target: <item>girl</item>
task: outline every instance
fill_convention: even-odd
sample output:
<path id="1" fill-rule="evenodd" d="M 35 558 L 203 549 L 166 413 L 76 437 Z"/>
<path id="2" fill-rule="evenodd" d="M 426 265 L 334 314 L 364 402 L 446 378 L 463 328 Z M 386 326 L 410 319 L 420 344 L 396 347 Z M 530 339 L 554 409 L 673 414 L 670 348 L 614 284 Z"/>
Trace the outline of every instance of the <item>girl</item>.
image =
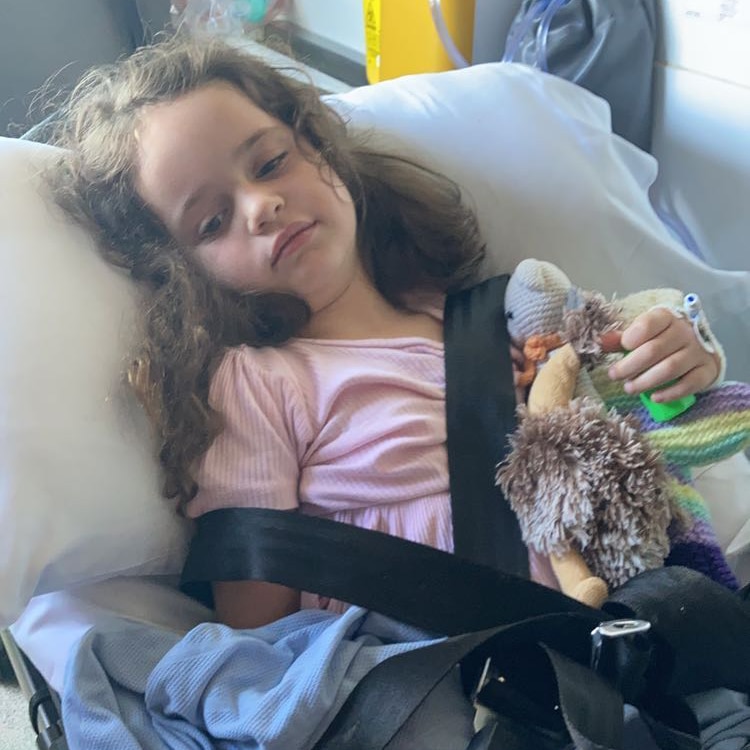
<path id="1" fill-rule="evenodd" d="M 56 142 L 67 150 L 52 181 L 59 201 L 73 217 L 95 230 L 110 260 L 126 268 L 145 290 L 145 334 L 141 353 L 130 369 L 130 380 L 158 430 L 166 495 L 179 497 L 189 517 L 226 506 L 259 506 L 321 515 L 449 550 L 452 546 L 445 426 L 445 392 L 441 313 L 442 295 L 474 280 L 484 249 L 473 214 L 461 202 L 458 187 L 445 178 L 404 159 L 370 150 L 319 99 L 318 92 L 223 44 L 173 41 L 142 50 L 120 63 L 89 74 L 72 95 Z M 675 380 L 662 394 L 667 400 L 703 389 L 716 381 L 722 363 L 699 345 L 690 326 L 662 308 L 640 316 L 622 335 L 622 346 L 632 351 L 610 373 L 635 392 Z M 338 607 L 275 584 L 256 582 L 214 582 L 217 617 L 235 627 L 257 627 L 304 606 Z"/>

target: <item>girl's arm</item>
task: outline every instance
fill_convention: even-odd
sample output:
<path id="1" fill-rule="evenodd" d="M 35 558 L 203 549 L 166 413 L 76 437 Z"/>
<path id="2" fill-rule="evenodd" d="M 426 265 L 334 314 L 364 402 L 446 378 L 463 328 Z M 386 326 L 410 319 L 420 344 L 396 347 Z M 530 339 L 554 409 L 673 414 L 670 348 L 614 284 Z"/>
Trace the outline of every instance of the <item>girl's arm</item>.
<path id="1" fill-rule="evenodd" d="M 280 352 L 272 348 L 256 349 L 242 347 L 228 350 L 211 382 L 211 405 L 222 416 L 223 428 L 197 467 L 196 476 L 199 491 L 187 505 L 188 515 L 195 518 L 218 508 L 256 507 L 294 512 L 299 505 L 300 456 L 313 434 L 309 424 L 308 407 L 289 374 L 289 365 Z M 299 592 L 277 584 L 242 580 L 213 582 L 216 615 L 219 621 L 237 629 L 259 627 L 297 611 L 301 605 Z"/>
<path id="2" fill-rule="evenodd" d="M 270 623 L 299 610 L 300 604 L 300 595 L 298 591 L 276 584 L 258 581 L 221 581 L 212 583 L 216 615 L 219 621 L 235 629 L 256 628 Z"/>

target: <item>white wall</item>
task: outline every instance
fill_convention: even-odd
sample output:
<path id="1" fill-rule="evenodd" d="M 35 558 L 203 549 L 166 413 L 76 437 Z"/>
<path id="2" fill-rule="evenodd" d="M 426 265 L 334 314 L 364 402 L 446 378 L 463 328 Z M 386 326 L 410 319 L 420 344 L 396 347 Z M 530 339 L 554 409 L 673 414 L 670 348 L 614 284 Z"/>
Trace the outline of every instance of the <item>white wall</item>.
<path id="1" fill-rule="evenodd" d="M 355 59 L 364 58 L 365 48 L 363 9 L 363 0 L 294 0 L 292 20 L 301 27 L 317 36 L 331 41 L 341 47 Z"/>
<path id="2" fill-rule="evenodd" d="M 661 0 L 663 37 L 655 73 L 656 108 L 654 117 L 653 150 L 661 165 L 656 194 L 657 205 L 673 207 L 692 233 L 701 254 L 709 264 L 732 270 L 750 270 L 750 254 L 746 251 L 750 231 L 750 214 L 747 209 L 750 190 L 750 47 L 747 43 L 750 33 L 750 0 Z"/>

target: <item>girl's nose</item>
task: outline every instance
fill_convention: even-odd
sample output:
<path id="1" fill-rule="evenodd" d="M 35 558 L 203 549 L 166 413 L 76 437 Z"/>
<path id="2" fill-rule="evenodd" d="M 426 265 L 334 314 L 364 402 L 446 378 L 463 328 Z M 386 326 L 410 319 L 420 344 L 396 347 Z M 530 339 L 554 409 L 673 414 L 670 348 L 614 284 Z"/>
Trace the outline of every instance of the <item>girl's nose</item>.
<path id="1" fill-rule="evenodd" d="M 246 219 L 248 231 L 252 234 L 262 234 L 273 230 L 284 204 L 283 197 L 273 190 L 265 190 L 255 185 L 243 190 L 241 194 L 241 203 Z"/>

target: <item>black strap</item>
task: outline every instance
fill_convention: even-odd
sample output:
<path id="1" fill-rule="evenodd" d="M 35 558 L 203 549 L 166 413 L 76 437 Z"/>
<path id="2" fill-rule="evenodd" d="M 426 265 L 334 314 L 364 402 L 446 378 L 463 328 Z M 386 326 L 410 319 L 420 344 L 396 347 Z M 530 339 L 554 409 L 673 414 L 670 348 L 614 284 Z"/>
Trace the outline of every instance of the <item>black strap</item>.
<path id="1" fill-rule="evenodd" d="M 549 647 L 539 647 L 536 641 L 548 638 L 559 641 L 561 633 L 572 633 L 581 628 L 574 615 L 545 617 L 457 637 L 391 658 L 374 668 L 355 689 L 314 750 L 383 750 L 398 734 L 398 729 L 417 713 L 428 695 L 457 663 L 476 651 L 483 657 L 495 655 L 504 675 L 503 682 L 493 682 L 503 693 L 495 697 L 495 703 L 501 710 L 503 725 L 487 747 L 520 748 L 561 748 L 569 743 L 569 735 L 579 733 L 578 726 L 582 725 L 593 743 L 584 747 L 619 748 L 623 719 L 622 703 L 618 694 L 605 682 Z M 581 715 L 583 703 L 578 697 L 585 685 L 593 688 L 594 701 L 589 701 L 590 715 Z M 523 655 L 523 660 L 516 659 L 519 669 L 502 661 L 505 656 Z M 526 744 L 509 745 L 511 737 Z M 547 679 L 538 679 L 540 670 L 544 671 Z M 560 693 L 554 690 L 555 681 L 560 687 Z M 502 736 L 503 745 L 497 744 Z"/>
<path id="2" fill-rule="evenodd" d="M 743 693 L 750 692 L 750 603 L 741 596 L 716 583 L 697 571 L 682 567 L 670 566 L 648 571 L 630 580 L 612 594 L 605 608 L 615 616 L 634 616 L 650 622 L 657 642 L 647 681 L 653 696 L 683 696 L 719 687 L 726 687 Z"/>
<path id="3" fill-rule="evenodd" d="M 504 299 L 508 276 L 498 276 L 447 297 L 444 311 L 447 437 L 454 544 L 455 552 L 464 558 L 524 577 L 528 577 L 528 555 L 515 514 L 495 483 L 495 468 L 508 451 L 507 437 L 515 428 L 515 394 L 510 353 L 510 341 L 505 320 Z"/>
<path id="4" fill-rule="evenodd" d="M 183 574 L 184 588 L 194 594 L 216 580 L 267 580 L 355 603 L 435 632 L 457 636 L 465 648 L 460 658 L 449 644 L 431 651 L 435 672 L 428 676 L 404 655 L 400 674 L 387 691 L 404 710 L 379 717 L 395 732 L 424 701 L 446 670 L 482 642 L 482 635 L 472 631 L 513 628 L 517 642 L 496 641 L 507 653 L 495 652 L 496 658 L 509 658 L 508 653 L 522 653 L 529 685 L 556 684 L 561 704 L 570 706 L 569 722 L 582 737 L 596 737 L 602 692 L 591 689 L 593 674 L 585 669 L 590 651 L 590 630 L 609 616 L 536 584 L 406 540 L 322 519 L 263 509 L 224 509 L 201 516 Z M 653 623 L 654 653 L 641 695 L 631 699 L 647 709 L 665 747 L 696 748 L 695 739 L 682 711 L 681 703 L 670 698 L 720 686 L 750 692 L 750 608 L 742 599 L 694 571 L 673 567 L 645 572 L 618 590 L 606 607 L 612 617 L 641 617 Z M 533 667 L 519 645 L 542 642 L 579 667 L 559 667 L 553 680 Z M 382 685 L 371 672 L 360 688 L 378 702 Z M 371 726 L 353 707 L 351 722 Z M 417 678 L 423 682 L 418 690 L 410 680 Z M 415 698 L 418 705 L 411 711 L 405 710 Z M 347 726 L 336 724 L 345 735 Z M 552 612 L 557 619 L 545 619 Z"/>
<path id="5" fill-rule="evenodd" d="M 471 562 L 442 551 L 393 536 L 303 514 L 252 508 L 229 508 L 209 512 L 197 519 L 195 532 L 182 575 L 182 589 L 204 602 L 210 602 L 210 582 L 224 580 L 260 580 L 282 584 L 363 606 L 437 634 L 454 635 L 515 622 L 551 612 L 582 614 L 593 628 L 601 619 L 601 614 L 555 591 L 530 581 Z"/>

